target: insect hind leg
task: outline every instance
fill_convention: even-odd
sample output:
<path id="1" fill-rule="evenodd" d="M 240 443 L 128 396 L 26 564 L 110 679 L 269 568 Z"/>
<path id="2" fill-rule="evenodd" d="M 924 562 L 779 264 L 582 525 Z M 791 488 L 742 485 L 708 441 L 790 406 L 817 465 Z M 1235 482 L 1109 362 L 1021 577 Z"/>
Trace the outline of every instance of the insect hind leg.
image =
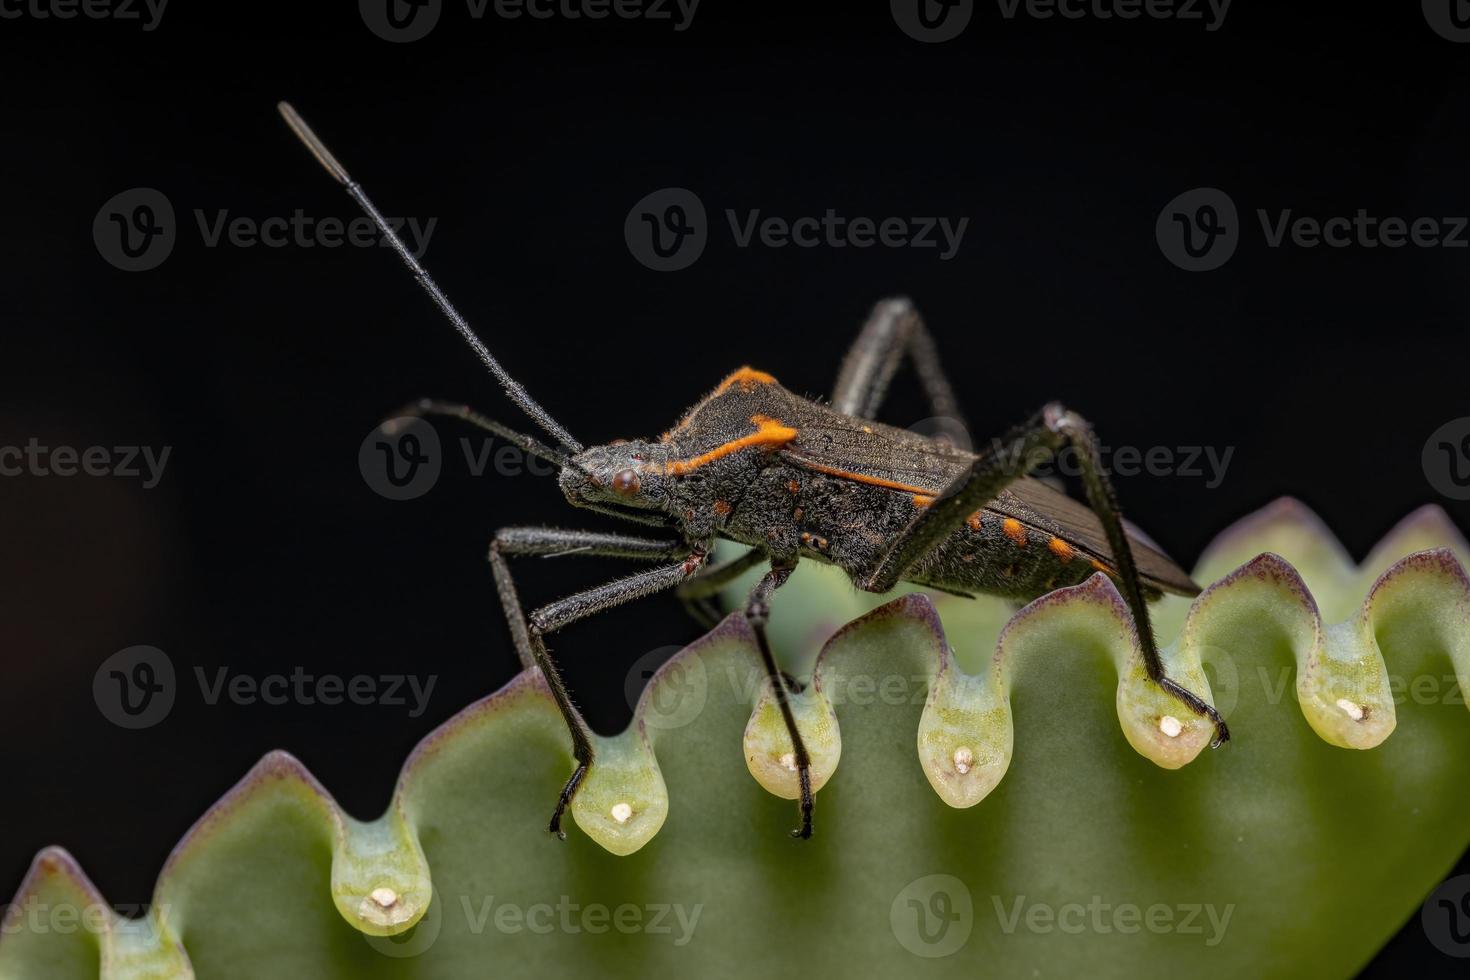
<path id="1" fill-rule="evenodd" d="M 1228 726 L 1215 708 L 1167 676 L 1152 630 L 1145 591 L 1123 521 L 1116 493 L 1102 465 L 1096 437 L 1085 418 L 1053 402 L 996 441 L 993 447 L 977 456 L 971 466 L 960 475 L 892 540 L 867 572 L 853 577 L 858 589 L 886 593 L 978 509 L 993 499 L 1006 487 L 1035 467 L 1047 453 L 1054 454 L 1070 444 L 1076 451 L 1089 504 L 1103 526 L 1117 571 L 1115 578 L 1136 625 L 1141 655 L 1149 678 L 1215 726 L 1214 747 L 1230 738 Z"/>

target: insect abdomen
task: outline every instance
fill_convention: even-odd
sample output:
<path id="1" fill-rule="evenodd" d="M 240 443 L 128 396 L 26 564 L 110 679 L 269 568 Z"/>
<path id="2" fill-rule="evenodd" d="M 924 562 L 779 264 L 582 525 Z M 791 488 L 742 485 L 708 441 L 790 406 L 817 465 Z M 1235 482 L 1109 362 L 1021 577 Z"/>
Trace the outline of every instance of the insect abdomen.
<path id="1" fill-rule="evenodd" d="M 1058 588 L 1078 584 L 1107 566 L 1055 535 L 994 511 L 981 509 L 905 577 L 909 581 L 951 591 L 991 594 L 1024 600 L 1032 599 Z"/>

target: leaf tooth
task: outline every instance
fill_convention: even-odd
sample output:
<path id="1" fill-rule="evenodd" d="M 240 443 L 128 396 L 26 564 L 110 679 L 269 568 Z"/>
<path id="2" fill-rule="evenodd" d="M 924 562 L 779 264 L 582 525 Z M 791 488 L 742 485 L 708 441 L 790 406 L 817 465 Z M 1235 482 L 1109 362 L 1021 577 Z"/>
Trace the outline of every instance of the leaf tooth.
<path id="1" fill-rule="evenodd" d="M 918 750 L 922 768 L 932 788 L 947 805 L 962 809 L 979 803 L 997 786 L 1009 768 L 1014 746 L 1013 718 L 994 660 L 992 670 L 984 676 L 969 676 L 959 669 L 946 643 L 941 646 L 940 670 L 932 679 L 918 729 Z"/>
<path id="2" fill-rule="evenodd" d="M 743 749 L 748 770 L 758 783 L 769 792 L 783 799 L 800 799 L 800 780 L 792 741 L 770 680 L 763 679 L 759 698 L 743 734 Z M 787 691 L 787 698 L 810 761 L 809 777 L 812 792 L 818 792 L 835 772 L 841 756 L 841 736 L 835 711 L 823 688 L 823 678 L 818 673 L 805 690 L 798 693 Z"/>
<path id="3" fill-rule="evenodd" d="M 595 760 L 572 802 L 571 813 L 579 828 L 610 853 L 623 857 L 636 852 L 653 839 L 665 822 L 669 808 L 669 794 L 644 726 L 633 725 L 619 735 L 608 737 L 592 735 Z"/>

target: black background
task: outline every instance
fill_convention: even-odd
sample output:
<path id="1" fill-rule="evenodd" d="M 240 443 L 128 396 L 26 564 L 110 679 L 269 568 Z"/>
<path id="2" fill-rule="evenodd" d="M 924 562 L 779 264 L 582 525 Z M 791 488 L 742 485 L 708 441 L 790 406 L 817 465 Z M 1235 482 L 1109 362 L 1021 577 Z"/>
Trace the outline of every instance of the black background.
<path id="1" fill-rule="evenodd" d="M 1004 19 L 987 3 L 957 41 L 929 46 L 904 36 L 882 2 L 821 10 L 705 0 L 687 31 L 655 21 L 473 20 L 453 1 L 426 40 L 390 45 L 367 31 L 355 5 L 210 5 L 174 0 L 154 31 L 117 21 L 0 20 L 4 211 L 2 444 L 172 446 L 163 481 L 25 476 L 0 479 L 5 846 L 0 881 L 17 883 L 35 849 L 64 843 L 115 902 L 144 902 L 169 847 L 266 750 L 294 751 L 356 816 L 385 806 L 402 759 L 422 736 L 517 669 L 483 555 L 497 525 L 607 526 L 567 508 L 548 479 L 471 476 L 453 450 L 462 431 L 440 426 L 451 451 L 435 489 L 411 503 L 383 499 L 358 472 L 358 447 L 380 417 L 421 394 L 467 400 L 519 424 L 479 366 L 384 249 L 206 246 L 193 215 L 353 217 L 353 208 L 280 125 L 274 102 L 292 98 L 389 214 L 438 218 L 425 261 L 509 368 L 582 441 L 656 434 L 728 370 L 748 361 L 812 395 L 828 392 L 842 351 L 875 299 L 906 292 L 924 309 L 982 437 L 1055 397 L 1091 416 L 1110 445 L 1236 447 L 1225 479 L 1119 477 L 1127 510 L 1188 567 L 1218 529 L 1281 494 L 1297 495 L 1323 516 L 1357 558 L 1414 506 L 1435 500 L 1470 527 L 1470 507 L 1437 496 L 1420 465 L 1421 446 L 1436 427 L 1465 413 L 1466 250 L 1267 247 L 1254 210 L 1440 217 L 1470 214 L 1463 178 L 1470 104 L 1470 49 L 1435 36 L 1414 3 L 1371 17 L 1332 6 L 1236 2 L 1218 32 L 1198 22 Z M 623 678 L 641 654 L 697 635 L 673 598 L 663 596 L 567 631 L 556 646 L 593 727 L 614 732 L 629 719 Z M 436 675 L 428 711 L 412 719 L 402 707 L 205 705 L 191 684 L 193 667 L 261 675 L 300 667 L 314 673 Z M 735 247 L 724 209 L 767 215 L 968 216 L 959 255 L 941 262 L 934 249 Z M 92 701 L 91 676 L 108 654 L 138 643 L 167 650 L 185 685 L 165 722 L 137 733 L 109 725 Z M 1154 238 L 1155 217 L 1174 195 L 1201 185 L 1224 188 L 1241 211 L 1243 242 L 1223 269 L 1191 275 L 1166 262 Z M 639 197 L 668 185 L 694 189 L 711 214 L 710 246 L 692 268 L 660 275 L 635 262 L 623 238 L 624 216 Z M 128 274 L 105 263 L 92 239 L 92 219 L 111 196 L 139 185 L 163 190 L 178 214 L 178 244 L 158 269 Z M 625 569 L 591 561 L 518 570 L 530 602 Z M 1455 966 L 1427 945 L 1415 916 L 1373 969 Z M 884 418 L 907 425 L 926 414 L 911 382 L 899 385 Z"/>

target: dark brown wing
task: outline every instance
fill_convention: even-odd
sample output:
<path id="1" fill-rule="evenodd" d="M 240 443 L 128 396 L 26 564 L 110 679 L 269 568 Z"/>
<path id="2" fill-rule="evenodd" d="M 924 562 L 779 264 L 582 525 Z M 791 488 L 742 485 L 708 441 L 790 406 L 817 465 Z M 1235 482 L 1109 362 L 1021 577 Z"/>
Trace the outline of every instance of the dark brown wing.
<path id="1" fill-rule="evenodd" d="M 937 495 L 967 468 L 975 457 L 906 430 L 838 415 L 819 405 L 792 398 L 803 407 L 790 406 L 788 414 L 803 416 L 795 420 L 800 436 L 783 450 L 781 455 L 796 466 L 910 493 Z M 1088 507 L 1040 481 L 1024 477 L 1009 486 L 985 508 L 1047 531 L 1111 566 L 1113 557 L 1100 521 Z M 1131 525 L 1127 529 L 1134 558 L 1145 584 L 1169 593 L 1193 596 L 1201 591 L 1185 571 Z"/>
<path id="2" fill-rule="evenodd" d="M 1100 521 L 1090 508 L 1039 480 L 1024 478 L 1009 486 L 988 508 L 1048 530 L 1069 543 L 1095 555 L 1107 564 L 1112 565 L 1112 553 Z M 1197 596 L 1201 590 L 1184 570 L 1143 535 L 1141 531 L 1125 522 L 1131 550 L 1140 574 L 1146 583 L 1166 592 L 1187 596 Z"/>

